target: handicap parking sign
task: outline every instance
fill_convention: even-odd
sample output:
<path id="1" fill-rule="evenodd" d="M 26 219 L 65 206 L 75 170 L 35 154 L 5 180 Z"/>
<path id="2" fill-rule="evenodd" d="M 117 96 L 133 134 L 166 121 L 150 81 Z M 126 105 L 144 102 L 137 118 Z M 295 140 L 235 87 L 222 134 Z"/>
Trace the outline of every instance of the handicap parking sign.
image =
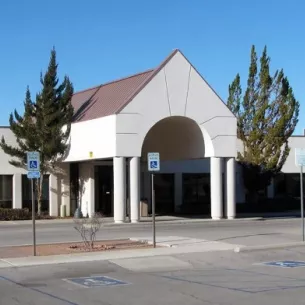
<path id="1" fill-rule="evenodd" d="M 155 153 L 151 152 L 153 153 L 148 153 L 148 171 L 160 171 L 160 155 L 159 153 Z"/>
<path id="2" fill-rule="evenodd" d="M 40 156 L 39 152 L 33 151 L 29 152 L 27 152 L 27 172 L 28 170 L 27 176 L 29 179 L 33 179 L 41 177 L 40 176 Z"/>
<path id="3" fill-rule="evenodd" d="M 37 170 L 38 166 L 38 162 L 36 160 L 32 160 L 31 162 L 30 160 L 30 166 L 29 164 L 30 168 L 30 169 Z"/>
<path id="4" fill-rule="evenodd" d="M 301 267 L 305 267 L 305 262 L 303 261 L 274 261 L 272 262 L 268 262 L 264 263 L 264 265 L 271 266 L 286 268 L 292 268 Z"/>
<path id="5" fill-rule="evenodd" d="M 151 165 L 150 163 L 150 166 L 152 169 L 157 169 L 158 167 L 158 162 L 156 161 L 150 161 Z"/>

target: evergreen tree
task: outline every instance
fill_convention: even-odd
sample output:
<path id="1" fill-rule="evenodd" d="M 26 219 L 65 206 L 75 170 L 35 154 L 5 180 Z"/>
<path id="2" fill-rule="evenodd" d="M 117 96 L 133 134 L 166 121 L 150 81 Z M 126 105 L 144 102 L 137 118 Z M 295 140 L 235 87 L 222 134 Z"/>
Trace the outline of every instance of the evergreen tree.
<path id="1" fill-rule="evenodd" d="M 229 87 L 228 106 L 237 118 L 237 132 L 238 138 L 243 142 L 243 151 L 238 152 L 238 160 L 243 167 L 243 173 L 244 183 L 246 188 L 250 194 L 250 198 L 257 201 L 258 195 L 258 191 L 263 189 L 270 184 L 272 178 L 280 172 L 288 156 L 290 149 L 288 145 L 288 139 L 293 133 L 298 122 L 299 108 L 299 103 L 295 98 L 287 77 L 284 74 L 283 70 L 278 70 L 272 76 L 269 69 L 270 59 L 267 54 L 267 48 L 265 47 L 260 59 L 260 66 L 257 65 L 257 54 L 254 46 L 252 46 L 250 63 L 247 86 L 244 96 L 242 91 L 239 73 Z"/>
<path id="2" fill-rule="evenodd" d="M 20 115 L 16 110 L 11 114 L 9 119 L 10 127 L 17 140 L 17 145 L 13 146 L 7 143 L 3 136 L 1 140 L 0 146 L 6 154 L 9 154 L 13 159 L 9 161 L 13 166 L 26 168 L 26 155 L 28 151 L 38 151 L 40 154 L 40 170 L 41 178 L 36 180 L 36 186 L 38 206 L 38 214 L 41 214 L 42 192 L 42 183 L 44 175 L 56 171 L 56 164 L 65 154 L 68 148 L 68 140 L 70 133 L 72 117 L 73 117 L 73 108 L 70 102 L 73 94 L 73 87 L 68 77 L 64 78 L 63 82 L 59 84 L 57 73 L 58 65 L 56 61 L 56 52 L 54 48 L 52 49 L 48 68 L 45 74 L 39 78 L 43 89 L 36 96 L 35 102 L 32 101 L 29 89 L 27 88 L 24 104 L 24 114 Z"/>

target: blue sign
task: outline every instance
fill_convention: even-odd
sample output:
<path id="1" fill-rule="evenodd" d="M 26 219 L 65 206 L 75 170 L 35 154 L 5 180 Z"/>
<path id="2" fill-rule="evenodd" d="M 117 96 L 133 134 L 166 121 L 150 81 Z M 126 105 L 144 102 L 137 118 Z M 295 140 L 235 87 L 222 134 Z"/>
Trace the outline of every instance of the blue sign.
<path id="1" fill-rule="evenodd" d="M 270 262 L 264 263 L 264 265 L 271 266 L 273 266 L 287 268 L 305 267 L 305 262 L 301 261 L 273 261 L 275 262 Z"/>
<path id="2" fill-rule="evenodd" d="M 40 172 L 38 171 L 39 172 L 35 171 L 31 171 L 27 173 L 27 178 L 30 179 L 39 179 L 40 177 Z"/>
<path id="3" fill-rule="evenodd" d="M 27 177 L 30 179 L 36 179 L 40 178 L 40 156 L 39 152 L 34 151 L 32 152 L 28 152 L 27 155 L 27 167 L 28 173 Z"/>
<path id="4" fill-rule="evenodd" d="M 295 148 L 295 161 L 297 166 L 305 166 L 305 148 Z"/>
<path id="5" fill-rule="evenodd" d="M 117 286 L 128 285 L 129 283 L 118 280 L 105 276 L 94 276 L 92 277 L 70 278 L 66 280 L 75 284 L 80 285 L 86 287 L 91 287 L 112 286 Z"/>
<path id="6" fill-rule="evenodd" d="M 148 171 L 160 171 L 160 154 L 158 153 L 148 153 Z"/>
<path id="7" fill-rule="evenodd" d="M 32 151 L 34 152 L 28 152 L 27 155 L 27 170 L 30 171 L 39 171 L 40 165 L 40 156 L 39 152 L 38 152 Z"/>
<path id="8" fill-rule="evenodd" d="M 29 166 L 31 170 L 37 170 L 38 166 L 38 162 L 35 160 L 36 161 L 33 160 L 29 162 Z"/>
<path id="9" fill-rule="evenodd" d="M 158 167 L 158 162 L 156 161 L 150 161 L 150 167 L 153 169 L 157 169 Z"/>

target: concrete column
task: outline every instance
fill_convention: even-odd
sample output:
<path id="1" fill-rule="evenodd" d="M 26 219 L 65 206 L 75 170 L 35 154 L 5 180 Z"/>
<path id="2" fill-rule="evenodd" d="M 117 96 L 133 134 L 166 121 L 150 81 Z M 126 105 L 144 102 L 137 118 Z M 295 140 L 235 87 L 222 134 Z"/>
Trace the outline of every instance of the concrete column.
<path id="1" fill-rule="evenodd" d="M 94 166 L 92 165 L 89 170 L 89 176 L 87 184 L 88 186 L 88 213 L 89 217 L 92 217 L 94 215 L 95 211 L 95 192 L 94 173 Z"/>
<path id="2" fill-rule="evenodd" d="M 175 173 L 175 184 L 174 188 L 175 196 L 175 204 L 174 209 L 175 207 L 175 212 L 179 212 L 181 211 L 181 207 L 183 202 L 183 180 L 182 173 Z"/>
<path id="3" fill-rule="evenodd" d="M 113 160 L 114 182 L 114 219 L 115 223 L 122 223 L 125 221 L 126 207 L 126 167 L 125 158 L 123 157 L 114 157 Z"/>
<path id="4" fill-rule="evenodd" d="M 58 179 L 56 175 L 52 174 L 50 174 L 49 177 L 49 215 L 54 217 L 58 217 L 58 192 L 60 191 L 58 188 Z"/>
<path id="5" fill-rule="evenodd" d="M 211 215 L 212 219 L 218 220 L 222 218 L 223 216 L 223 199 L 222 178 L 222 158 L 212 157 L 211 160 Z"/>
<path id="6" fill-rule="evenodd" d="M 130 159 L 129 166 L 129 171 L 130 177 L 129 181 L 130 185 L 130 218 L 132 223 L 135 223 L 139 221 L 140 207 L 140 158 L 138 157 L 134 157 Z"/>
<path id="7" fill-rule="evenodd" d="M 22 174 L 14 174 L 13 179 L 13 197 L 12 208 L 15 209 L 21 209 L 22 207 Z"/>
<path id="8" fill-rule="evenodd" d="M 70 166 L 68 163 L 64 163 L 63 165 L 62 163 L 63 174 L 61 180 L 61 205 L 64 205 L 66 209 L 66 216 L 70 216 L 71 212 L 70 199 Z"/>
<path id="9" fill-rule="evenodd" d="M 94 165 L 91 163 L 81 163 L 80 165 L 79 180 L 79 185 L 80 199 L 81 209 L 84 217 L 88 216 L 91 217 L 94 215 L 95 211 L 95 200 L 94 179 Z"/>
<path id="10" fill-rule="evenodd" d="M 235 158 L 227 158 L 226 161 L 226 215 L 228 219 L 234 219 L 236 216 L 236 177 L 235 162 Z"/>

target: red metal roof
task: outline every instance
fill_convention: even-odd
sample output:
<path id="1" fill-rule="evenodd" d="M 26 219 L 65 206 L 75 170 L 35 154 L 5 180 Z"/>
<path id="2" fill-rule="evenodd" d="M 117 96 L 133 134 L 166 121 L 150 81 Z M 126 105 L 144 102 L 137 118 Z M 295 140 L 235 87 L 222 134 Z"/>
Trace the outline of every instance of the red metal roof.
<path id="1" fill-rule="evenodd" d="M 116 113 L 129 102 L 129 99 L 137 90 L 152 74 L 154 70 L 149 70 L 144 72 L 121 79 L 89 89 L 75 93 L 72 98 L 71 102 L 74 109 L 74 122 L 85 121 L 111 115 Z"/>
<path id="2" fill-rule="evenodd" d="M 111 82 L 82 91 L 75 93 L 72 98 L 71 102 L 74 109 L 74 122 L 85 121 L 119 113 L 150 81 L 165 65 L 178 51 L 176 48 L 156 69 L 153 69 Z"/>

